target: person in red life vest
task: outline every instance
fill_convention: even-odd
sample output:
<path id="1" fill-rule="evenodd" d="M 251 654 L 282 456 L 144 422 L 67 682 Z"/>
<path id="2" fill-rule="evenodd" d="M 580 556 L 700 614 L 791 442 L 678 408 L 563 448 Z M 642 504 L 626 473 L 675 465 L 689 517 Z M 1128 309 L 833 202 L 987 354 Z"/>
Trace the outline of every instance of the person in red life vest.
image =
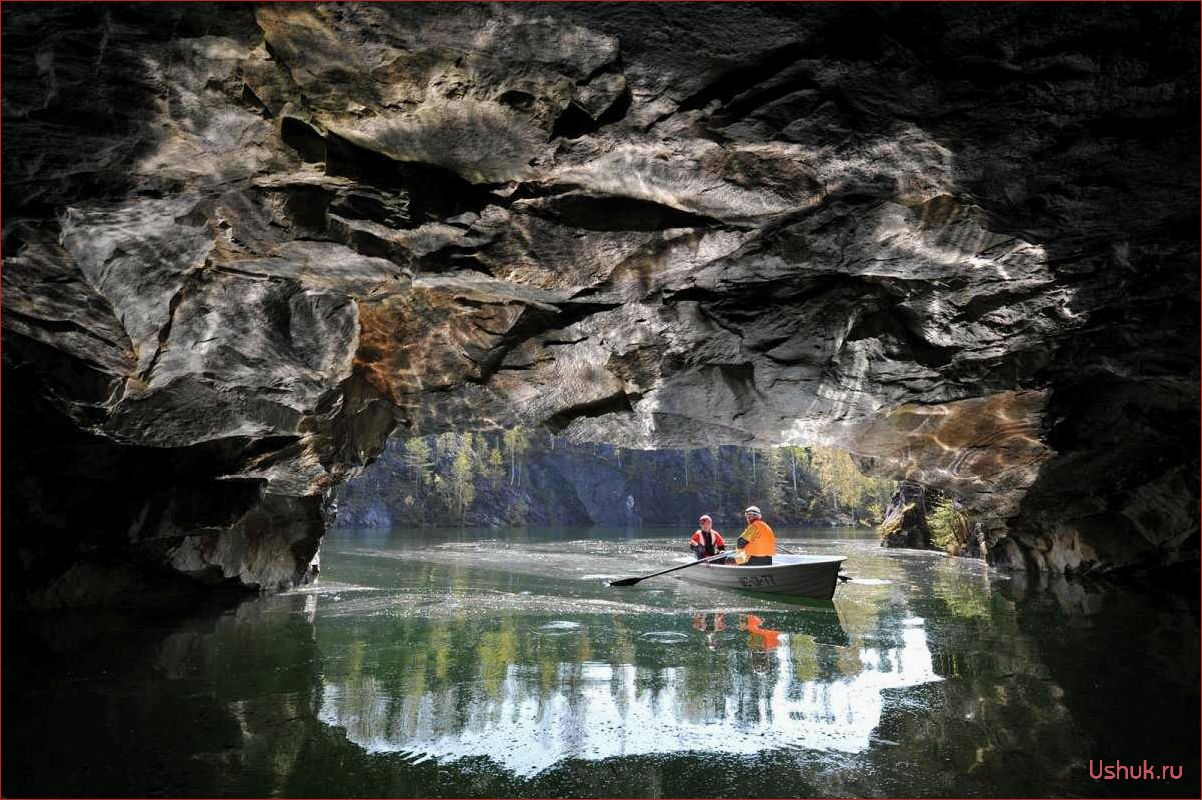
<path id="1" fill-rule="evenodd" d="M 693 622 L 693 628 L 698 631 L 706 635 L 706 639 L 707 647 L 711 650 L 716 650 L 716 635 L 725 631 L 725 622 L 723 614 L 713 614 L 712 621 L 712 627 L 707 626 L 707 615 L 703 613 L 695 615 Z"/>
<path id="2" fill-rule="evenodd" d="M 716 632 L 723 632 L 726 628 L 724 614 L 718 613 L 714 613 L 711 617 L 704 613 L 699 613 L 694 616 L 692 624 L 693 628 L 698 631 L 704 633 L 711 631 Z"/>
<path id="3" fill-rule="evenodd" d="M 713 528 L 712 518 L 708 515 L 701 515 L 700 520 L 700 529 L 694 532 L 690 540 L 690 547 L 693 551 L 697 559 L 700 559 L 716 555 L 726 549 L 724 541 L 719 532 Z M 722 563 L 722 559 L 709 563 Z"/>

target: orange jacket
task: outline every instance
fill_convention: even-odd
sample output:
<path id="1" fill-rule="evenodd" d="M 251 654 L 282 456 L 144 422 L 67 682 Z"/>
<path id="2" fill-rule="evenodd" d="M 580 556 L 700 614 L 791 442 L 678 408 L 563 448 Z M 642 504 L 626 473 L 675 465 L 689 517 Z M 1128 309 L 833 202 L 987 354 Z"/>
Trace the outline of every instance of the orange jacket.
<path id="1" fill-rule="evenodd" d="M 737 544 L 739 552 L 735 559 L 740 564 L 745 562 L 751 556 L 775 556 L 775 536 L 773 530 L 761 518 L 752 521 L 740 536 Z"/>
<path id="2" fill-rule="evenodd" d="M 749 643 L 753 649 L 774 650 L 779 646 L 779 638 L 780 632 L 762 627 L 764 621 L 755 614 L 748 614 L 746 628 L 750 634 Z"/>

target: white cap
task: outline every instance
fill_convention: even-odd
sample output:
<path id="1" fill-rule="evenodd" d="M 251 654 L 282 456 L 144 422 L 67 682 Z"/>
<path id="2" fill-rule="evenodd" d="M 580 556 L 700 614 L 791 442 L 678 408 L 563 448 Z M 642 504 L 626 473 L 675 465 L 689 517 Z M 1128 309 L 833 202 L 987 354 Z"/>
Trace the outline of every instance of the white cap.
<path id="1" fill-rule="evenodd" d="M 758 517 L 762 517 L 762 513 L 758 507 L 753 505 L 744 510 L 744 514 L 752 514 Z"/>

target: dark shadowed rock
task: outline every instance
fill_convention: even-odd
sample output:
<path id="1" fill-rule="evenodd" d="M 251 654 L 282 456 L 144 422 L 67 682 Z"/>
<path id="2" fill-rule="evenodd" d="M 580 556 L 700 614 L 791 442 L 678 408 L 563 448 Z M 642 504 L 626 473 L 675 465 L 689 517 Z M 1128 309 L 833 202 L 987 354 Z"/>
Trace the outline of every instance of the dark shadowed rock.
<path id="1" fill-rule="evenodd" d="M 914 548 L 931 548 L 931 532 L 926 518 L 931 505 L 928 489 L 924 485 L 902 480 L 899 485 L 880 525 L 882 546 Z"/>
<path id="2" fill-rule="evenodd" d="M 995 560 L 1053 571 L 1148 566 L 1196 558 L 1198 522 L 1198 88 L 1197 15 L 1189 6 L 957 6 L 354 5 L 4 8 L 4 173 L 5 583 L 13 597 L 85 598 L 46 590 L 84 562 L 248 587 L 280 587 L 303 579 L 322 536 L 321 497 L 379 452 L 394 426 L 415 433 L 527 423 L 586 440 L 640 447 L 823 442 L 852 450 L 881 473 L 956 490 L 982 519 Z"/>

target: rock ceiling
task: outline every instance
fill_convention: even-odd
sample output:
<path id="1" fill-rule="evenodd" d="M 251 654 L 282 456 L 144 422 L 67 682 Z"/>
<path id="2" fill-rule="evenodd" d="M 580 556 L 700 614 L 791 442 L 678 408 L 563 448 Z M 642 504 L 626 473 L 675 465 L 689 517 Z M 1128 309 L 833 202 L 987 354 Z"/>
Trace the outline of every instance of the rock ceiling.
<path id="1" fill-rule="evenodd" d="M 4 230 L 5 524 L 19 585 L 45 603 L 71 602 L 87 583 L 115 586 L 161 566 L 216 584 L 280 587 L 301 579 L 322 535 L 321 496 L 378 452 L 389 433 L 531 424 L 587 439 L 639 447 L 822 442 L 850 449 L 875 471 L 957 489 L 986 520 L 996 562 L 1054 570 L 1161 564 L 1196 557 L 1198 524 L 1198 17 L 1188 6 L 780 6 L 291 4 L 275 6 L 17 6 L 4 8 Z"/>

